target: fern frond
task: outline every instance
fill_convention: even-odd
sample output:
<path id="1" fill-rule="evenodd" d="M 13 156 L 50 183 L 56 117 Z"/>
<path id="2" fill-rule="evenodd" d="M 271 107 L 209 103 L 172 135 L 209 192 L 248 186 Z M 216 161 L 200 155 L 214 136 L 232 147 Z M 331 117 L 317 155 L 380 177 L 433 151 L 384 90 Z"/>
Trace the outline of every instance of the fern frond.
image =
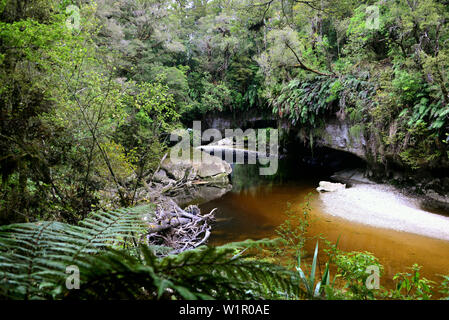
<path id="1" fill-rule="evenodd" d="M 123 245 L 132 238 L 132 233 L 138 233 L 144 230 L 142 215 L 152 209 L 147 206 L 133 208 L 114 211 L 93 213 L 78 226 L 74 226 L 57 222 L 45 222 L 18 224 L 0 227 L 0 284 L 2 288 L 3 295 L 16 298 L 29 299 L 44 297 L 39 287 L 43 284 L 51 283 L 50 278 L 66 276 L 65 271 L 67 266 L 74 264 L 80 256 L 98 253 L 107 247 Z"/>
<path id="2" fill-rule="evenodd" d="M 254 259 L 248 259 L 247 249 L 261 248 L 275 244 L 277 240 L 246 241 L 218 247 L 203 247 L 159 259 L 155 254 L 156 250 L 168 249 L 143 246 L 133 246 L 134 253 L 124 245 L 132 240 L 137 244 L 133 234 L 142 233 L 145 229 L 142 215 L 152 211 L 148 206 L 107 212 L 98 212 L 91 215 L 77 226 L 56 222 L 28 223 L 0 227 L 0 297 L 16 299 L 58 299 L 62 298 L 127 299 L 141 298 L 154 299 L 168 298 L 187 299 L 240 299 L 293 298 L 299 295 L 299 280 L 296 274 L 281 267 Z M 66 267 L 76 265 L 79 269 L 81 289 L 77 290 L 66 289 Z"/>
<path id="3" fill-rule="evenodd" d="M 139 249 L 141 259 L 129 255 L 123 251 L 109 251 L 100 257 L 96 256 L 86 256 L 83 261 L 83 267 L 80 271 L 81 277 L 81 290 L 73 290 L 68 293 L 68 298 L 97 299 L 130 299 L 141 297 L 152 299 L 164 298 L 193 299 L 261 299 L 294 298 L 299 296 L 299 279 L 295 274 L 279 266 L 267 263 L 247 259 L 243 257 L 234 258 L 234 249 L 219 247 L 204 247 L 184 252 L 175 256 L 169 256 L 162 258 L 157 258 L 149 247 L 144 246 Z"/>

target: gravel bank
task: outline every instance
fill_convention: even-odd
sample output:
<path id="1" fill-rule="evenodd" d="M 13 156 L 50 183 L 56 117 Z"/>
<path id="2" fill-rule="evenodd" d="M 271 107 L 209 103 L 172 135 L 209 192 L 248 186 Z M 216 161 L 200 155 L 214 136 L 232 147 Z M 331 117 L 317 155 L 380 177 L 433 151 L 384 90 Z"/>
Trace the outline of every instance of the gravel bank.
<path id="1" fill-rule="evenodd" d="M 321 193 L 320 198 L 323 204 L 323 210 L 330 215 L 337 216 L 355 222 L 377 227 L 418 234 L 438 239 L 449 240 L 449 217 L 442 216 L 425 211 L 419 208 L 418 202 L 414 199 L 403 195 L 390 186 L 384 185 L 372 185 L 360 184 L 347 189 L 342 190 L 335 192 Z"/>

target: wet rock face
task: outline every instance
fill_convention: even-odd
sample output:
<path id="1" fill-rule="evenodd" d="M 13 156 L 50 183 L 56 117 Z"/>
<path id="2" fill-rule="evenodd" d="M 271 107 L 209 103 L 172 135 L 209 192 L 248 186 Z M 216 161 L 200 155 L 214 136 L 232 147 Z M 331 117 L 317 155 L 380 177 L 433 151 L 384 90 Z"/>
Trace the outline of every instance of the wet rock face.
<path id="1" fill-rule="evenodd" d="M 330 120 L 325 124 L 324 131 L 321 138 L 317 139 L 317 145 L 327 147 L 334 149 L 351 153 L 365 160 L 367 159 L 366 149 L 365 151 L 366 142 L 362 132 L 356 135 L 350 133 L 350 126 L 346 122 L 335 119 L 336 120 Z"/>
<path id="2" fill-rule="evenodd" d="M 430 189 L 430 190 L 425 191 L 425 197 L 423 201 L 423 206 L 432 209 L 437 210 L 441 210 L 447 212 L 449 212 L 449 196 L 437 193 L 436 191 Z"/>
<path id="3" fill-rule="evenodd" d="M 349 186 L 356 184 L 374 184 L 374 182 L 370 180 L 369 179 L 365 171 L 361 169 L 346 169 L 334 173 L 331 177 L 331 179 L 337 182 L 343 183 Z"/>
<path id="4" fill-rule="evenodd" d="M 424 181 L 421 183 L 419 185 L 423 194 L 422 206 L 426 208 L 443 212 L 446 214 L 449 214 L 449 177 L 442 177 L 433 179 L 428 182 Z"/>

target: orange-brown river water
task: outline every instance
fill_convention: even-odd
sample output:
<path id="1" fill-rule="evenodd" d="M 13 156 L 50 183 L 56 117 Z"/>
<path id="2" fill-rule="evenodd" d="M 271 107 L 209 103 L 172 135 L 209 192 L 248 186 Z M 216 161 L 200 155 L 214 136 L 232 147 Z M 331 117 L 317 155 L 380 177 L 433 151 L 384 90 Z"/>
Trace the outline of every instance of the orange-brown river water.
<path id="1" fill-rule="evenodd" d="M 312 222 L 309 231 L 310 236 L 323 235 L 326 239 L 335 243 L 339 237 L 339 249 L 346 251 L 367 251 L 373 253 L 380 261 L 384 267 L 385 272 L 381 280 L 381 285 L 388 288 L 392 286 L 392 276 L 398 272 L 403 272 L 415 263 L 423 266 L 422 274 L 427 278 L 441 283 L 440 274 L 449 274 L 449 241 L 441 240 L 410 233 L 368 226 L 363 224 L 352 222 L 340 217 L 333 216 L 326 212 L 318 194 L 315 190 L 320 180 L 325 179 L 325 175 L 313 176 L 313 172 L 289 172 L 283 167 L 277 177 L 267 178 L 258 177 L 257 172 L 247 166 L 234 167 L 233 180 L 233 190 L 219 199 L 201 205 L 202 210 L 210 210 L 217 207 L 216 216 L 218 220 L 211 237 L 210 243 L 218 245 L 223 243 L 248 239 L 276 238 L 275 230 L 286 218 L 285 213 L 288 202 L 300 212 L 307 194 L 312 193 L 311 210 Z M 310 241 L 306 248 L 308 252 L 312 252 L 316 241 Z"/>

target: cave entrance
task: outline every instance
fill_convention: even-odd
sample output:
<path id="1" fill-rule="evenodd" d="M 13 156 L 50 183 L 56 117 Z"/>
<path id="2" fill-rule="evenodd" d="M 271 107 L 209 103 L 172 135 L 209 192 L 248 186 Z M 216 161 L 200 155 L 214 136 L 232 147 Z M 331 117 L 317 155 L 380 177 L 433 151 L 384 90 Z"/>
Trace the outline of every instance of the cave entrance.
<path id="1" fill-rule="evenodd" d="M 293 148 L 284 149 L 283 159 L 289 168 L 289 173 L 296 175 L 315 177 L 325 180 L 331 179 L 331 177 L 334 173 L 345 170 L 357 170 L 360 172 L 366 172 L 367 165 L 365 161 L 359 157 L 351 153 L 326 147 L 315 147 L 311 148 L 303 145 L 296 144 Z"/>

